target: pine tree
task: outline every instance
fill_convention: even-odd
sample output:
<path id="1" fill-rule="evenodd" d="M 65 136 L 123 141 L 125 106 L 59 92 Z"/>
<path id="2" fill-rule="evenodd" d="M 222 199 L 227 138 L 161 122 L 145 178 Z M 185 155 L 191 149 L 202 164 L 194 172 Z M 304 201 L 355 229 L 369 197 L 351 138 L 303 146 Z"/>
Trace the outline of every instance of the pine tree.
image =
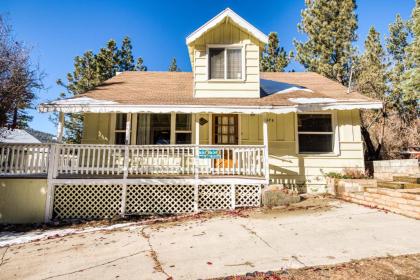
<path id="1" fill-rule="evenodd" d="M 134 58 L 132 52 L 132 46 L 130 38 L 127 35 L 123 40 L 121 48 L 118 52 L 118 60 L 119 66 L 118 70 L 119 72 L 128 71 L 133 71 L 135 68 L 134 62 Z"/>
<path id="2" fill-rule="evenodd" d="M 363 54 L 360 59 L 360 63 L 357 71 L 359 72 L 357 82 L 358 91 L 370 97 L 384 101 L 387 101 L 387 75 L 386 70 L 387 68 L 385 52 L 380 40 L 380 34 L 376 31 L 374 27 L 371 27 L 364 45 L 365 49 Z"/>
<path id="3" fill-rule="evenodd" d="M 402 87 L 403 75 L 411 67 L 407 62 L 407 51 L 409 32 L 407 25 L 402 19 L 400 15 L 397 15 L 394 23 L 389 25 L 389 35 L 386 41 L 386 45 L 391 63 L 389 72 L 390 86 L 390 94 L 389 98 L 392 105 L 398 112 L 404 121 L 409 122 L 415 116 L 414 112 L 416 100 L 412 100 L 408 94 L 408 97 Z"/>
<path id="4" fill-rule="evenodd" d="M 380 34 L 376 31 L 374 27 L 371 27 L 364 45 L 365 49 L 363 54 L 360 58 L 360 63 L 357 69 L 357 87 L 358 91 L 369 97 L 381 100 L 384 102 L 384 107 L 378 114 L 371 111 L 362 112 L 361 117 L 362 121 L 361 126 L 361 130 L 366 148 L 365 153 L 365 158 L 368 160 L 375 160 L 380 159 L 381 150 L 383 146 L 383 142 L 385 130 L 387 113 L 386 112 L 388 97 L 387 93 L 388 89 L 387 84 L 387 68 L 385 51 L 381 44 L 380 38 Z M 373 123 L 380 123 L 381 127 L 380 132 L 371 133 L 370 129 Z"/>
<path id="5" fill-rule="evenodd" d="M 301 12 L 302 20 L 298 25 L 298 30 L 306 34 L 308 38 L 306 42 L 294 41 L 297 52 L 297 59 L 307 70 L 316 72 L 341 83 L 345 85 L 348 83 L 349 70 L 351 62 L 351 58 L 354 51 L 352 47 L 352 42 L 356 40 L 357 18 L 355 13 L 356 5 L 355 0 L 305 0 L 306 9 Z"/>
<path id="6" fill-rule="evenodd" d="M 290 62 L 291 58 L 293 55 L 291 52 L 288 56 L 283 47 L 279 48 L 279 41 L 278 36 L 276 32 L 271 32 L 269 35 L 269 41 L 264 50 L 260 62 L 260 70 L 263 72 L 283 72 Z"/>
<path id="7" fill-rule="evenodd" d="M 420 0 L 416 0 L 416 5 L 412 13 L 412 18 L 411 27 L 413 38 L 413 42 L 407 47 L 408 51 L 406 62 L 410 69 L 406 72 L 404 76 L 404 80 L 402 83 L 402 88 L 405 94 L 405 99 L 414 101 L 414 106 L 417 110 L 416 114 L 419 114 L 417 105 L 420 98 Z"/>
<path id="8" fill-rule="evenodd" d="M 67 92 L 61 94 L 62 98 L 69 96 L 76 96 L 92 89 L 99 85 L 102 81 L 99 69 L 104 69 L 104 67 L 98 65 L 98 60 L 92 51 L 87 51 L 81 56 L 76 56 L 74 60 L 74 68 L 73 72 L 67 74 L 67 84 L 57 79 L 57 84 L 63 86 Z M 81 141 L 83 130 L 83 114 L 76 114 L 67 114 L 64 121 L 65 131 L 65 141 L 69 143 L 81 143 Z M 54 118 L 53 121 L 57 121 Z"/>
<path id="9" fill-rule="evenodd" d="M 177 65 L 177 63 L 176 58 L 173 58 L 170 65 L 169 64 L 168 71 L 173 72 L 180 72 L 181 70 Z"/>
<path id="10" fill-rule="evenodd" d="M 101 48 L 97 55 L 90 51 L 86 52 L 81 56 L 74 57 L 74 68 L 73 72 L 67 74 L 67 83 L 57 79 L 57 84 L 63 86 L 67 91 L 61 94 L 61 98 L 79 95 L 93 89 L 106 80 L 114 76 L 117 71 L 147 71 L 147 67 L 143 63 L 143 59 L 139 57 L 135 66 L 133 62 L 132 47 L 129 37 L 125 37 L 119 50 L 114 40 L 109 40 L 104 48 Z M 83 114 L 67 114 L 65 118 L 65 141 L 72 143 L 80 143 L 82 138 L 83 126 Z M 57 115 L 52 118 L 53 122 L 57 123 Z"/>
<path id="11" fill-rule="evenodd" d="M 99 52 L 96 57 L 97 61 L 97 65 L 100 78 L 101 82 L 102 81 L 106 80 L 114 76 L 118 69 L 118 49 L 115 40 L 109 40 L 106 47 L 105 48 L 101 48 Z"/>
<path id="12" fill-rule="evenodd" d="M 136 71 L 147 71 L 147 65 L 146 67 L 143 63 L 143 60 L 140 56 L 137 60 L 135 68 Z"/>

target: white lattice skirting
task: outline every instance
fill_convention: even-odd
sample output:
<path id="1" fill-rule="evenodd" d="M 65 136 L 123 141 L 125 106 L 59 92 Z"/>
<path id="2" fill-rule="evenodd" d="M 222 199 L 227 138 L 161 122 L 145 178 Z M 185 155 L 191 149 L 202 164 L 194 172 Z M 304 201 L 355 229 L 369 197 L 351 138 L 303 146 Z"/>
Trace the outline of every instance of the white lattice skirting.
<path id="1" fill-rule="evenodd" d="M 192 185 L 128 185 L 125 187 L 121 185 L 95 184 L 68 184 L 64 185 L 55 185 L 54 190 L 53 219 L 87 219 L 110 218 L 119 215 L 123 213 L 128 214 L 168 214 L 189 213 L 194 212 L 196 203 L 199 210 L 222 210 L 233 209 L 236 207 L 256 207 L 260 206 L 261 191 L 262 184 L 246 185 L 199 185 L 197 189 Z"/>

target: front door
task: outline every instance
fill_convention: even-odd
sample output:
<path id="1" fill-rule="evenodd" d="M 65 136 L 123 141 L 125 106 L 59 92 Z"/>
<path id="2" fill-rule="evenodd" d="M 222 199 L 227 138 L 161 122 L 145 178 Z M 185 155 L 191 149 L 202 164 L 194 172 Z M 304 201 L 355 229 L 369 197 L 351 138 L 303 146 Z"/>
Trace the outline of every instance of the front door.
<path id="1" fill-rule="evenodd" d="M 238 145 L 238 115 L 230 114 L 217 114 L 213 116 L 213 129 L 212 136 L 213 144 L 220 145 Z"/>

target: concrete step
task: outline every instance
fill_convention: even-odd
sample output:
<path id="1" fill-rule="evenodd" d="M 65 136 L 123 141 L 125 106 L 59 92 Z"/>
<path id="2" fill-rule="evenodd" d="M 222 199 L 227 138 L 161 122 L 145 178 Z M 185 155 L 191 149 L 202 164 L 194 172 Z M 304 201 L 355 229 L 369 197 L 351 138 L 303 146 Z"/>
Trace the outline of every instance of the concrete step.
<path id="1" fill-rule="evenodd" d="M 408 176 L 410 175 L 405 176 L 397 175 L 398 176 L 393 176 L 393 181 L 400 182 L 405 182 L 415 184 L 420 184 L 420 176 Z"/>
<path id="2" fill-rule="evenodd" d="M 420 184 L 418 183 L 410 183 L 402 181 L 378 181 L 377 183 L 377 187 L 381 188 L 398 189 L 413 189 L 420 188 Z"/>

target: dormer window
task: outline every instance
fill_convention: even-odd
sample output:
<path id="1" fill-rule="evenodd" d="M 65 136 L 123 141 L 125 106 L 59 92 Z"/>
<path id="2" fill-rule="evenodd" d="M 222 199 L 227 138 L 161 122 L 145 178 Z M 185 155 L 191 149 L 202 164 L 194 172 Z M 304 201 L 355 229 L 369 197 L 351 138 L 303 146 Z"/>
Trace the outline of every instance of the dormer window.
<path id="1" fill-rule="evenodd" d="M 242 80 L 244 75 L 243 72 L 243 66 L 242 59 L 243 61 L 242 51 L 242 47 L 210 47 L 208 52 L 209 54 L 209 63 L 208 61 L 209 69 L 209 80 Z"/>

